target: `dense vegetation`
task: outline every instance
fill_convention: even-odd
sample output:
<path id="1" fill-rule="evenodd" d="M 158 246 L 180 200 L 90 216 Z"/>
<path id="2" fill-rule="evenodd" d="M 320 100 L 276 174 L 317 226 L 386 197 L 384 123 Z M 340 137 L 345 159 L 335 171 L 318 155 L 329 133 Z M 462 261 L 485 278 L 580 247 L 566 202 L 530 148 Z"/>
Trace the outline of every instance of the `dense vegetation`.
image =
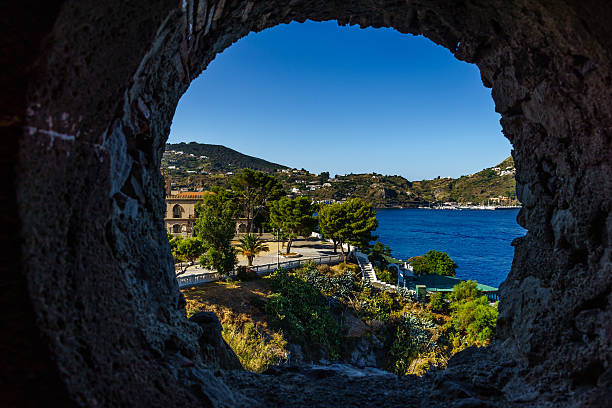
<path id="1" fill-rule="evenodd" d="M 292 242 L 300 236 L 308 237 L 315 228 L 316 223 L 316 219 L 313 215 L 315 211 L 310 199 L 303 197 L 297 197 L 294 199 L 284 197 L 276 201 L 270 203 L 270 222 L 273 227 L 282 231 L 284 236 L 287 240 L 286 253 L 290 253 Z"/>
<path id="2" fill-rule="evenodd" d="M 430 250 L 424 255 L 411 258 L 408 261 L 413 268 L 413 272 L 417 275 L 430 274 L 434 274 L 455 277 L 455 271 L 458 266 L 450 257 L 447 253 L 435 250 Z"/>
<path id="3" fill-rule="evenodd" d="M 334 245 L 334 254 L 339 246 L 346 262 L 350 248 L 344 248 L 344 244 L 360 247 L 363 251 L 370 247 L 370 242 L 378 238 L 371 234 L 378 228 L 378 222 L 376 218 L 376 214 L 371 204 L 365 202 L 359 198 L 353 198 L 341 203 L 327 204 L 320 205 L 318 215 L 319 230 L 325 239 L 331 239 Z"/>
<path id="4" fill-rule="evenodd" d="M 202 241 L 204 251 L 200 259 L 201 265 L 211 268 L 222 274 L 227 274 L 232 271 L 237 263 L 236 250 L 232 247 L 231 242 L 235 234 L 235 220 L 238 210 L 234 194 L 230 191 L 224 190 L 220 188 L 213 189 L 214 194 L 208 194 L 204 196 L 201 203 L 196 204 L 196 210 L 198 217 L 194 229 L 196 237 Z"/>
<path id="5" fill-rule="evenodd" d="M 331 314 L 327 299 L 323 295 L 320 290 L 301 279 L 296 275 L 281 269 L 273 273 L 270 277 L 272 290 L 276 292 L 268 298 L 265 309 L 291 337 L 293 341 L 297 342 L 307 350 L 313 348 L 322 349 L 330 359 L 338 359 L 340 351 L 340 328 L 338 323 Z"/>
<path id="6" fill-rule="evenodd" d="M 429 304 L 418 303 L 409 297 L 376 289 L 360 279 L 358 273 L 348 270 L 342 273 L 330 273 L 330 268 L 311 265 L 296 270 L 294 274 L 281 272 L 271 278 L 279 280 L 283 286 L 289 280 L 294 288 L 301 288 L 295 292 L 283 291 L 285 305 L 298 305 L 302 308 L 306 297 L 318 299 L 314 305 L 308 304 L 295 325 L 299 327 L 327 327 L 323 332 L 317 332 L 317 343 L 328 345 L 331 355 L 332 345 L 338 344 L 338 331 L 329 316 L 333 316 L 342 324 L 342 316 L 348 313 L 356 315 L 369 325 L 379 328 L 372 333 L 386 345 L 385 368 L 399 375 L 423 373 L 432 366 L 443 366 L 451 355 L 471 345 L 480 346 L 488 344 L 493 339 L 497 314 L 496 309 L 488 304 L 485 296 L 480 296 L 473 281 L 460 284 L 449 296 L 440 295 L 432 296 Z M 349 350 L 339 349 L 340 357 Z M 327 298 L 327 302 L 321 301 L 321 294 Z M 436 306 L 436 302 L 444 304 L 442 308 Z M 345 339 L 339 344 L 346 344 Z"/>
<path id="7" fill-rule="evenodd" d="M 362 337 L 384 345 L 381 367 L 398 375 L 415 374 L 421 375 L 432 367 L 444 367 L 450 356 L 466 347 L 487 345 L 494 337 L 497 312 L 478 291 L 474 282 L 463 282 L 447 295 L 440 293 L 432 294 L 425 303 L 414 301 L 405 291 L 400 294 L 378 290 L 361 280 L 358 267 L 348 264 L 342 264 L 333 268 L 311 264 L 292 271 L 280 270 L 265 278 L 248 284 L 264 283 L 269 291 L 266 295 L 253 298 L 250 306 L 253 314 L 264 313 L 268 324 L 264 329 L 257 328 L 247 321 L 239 324 L 226 317 L 222 320 L 226 341 L 234 348 L 245 366 L 260 371 L 269 365 L 281 363 L 287 344 L 298 344 L 307 358 L 316 361 L 320 358 L 341 362 L 349 360 L 355 340 L 349 337 L 350 322 L 357 318 L 365 328 Z M 191 313 L 196 311 L 190 290 L 185 293 Z M 232 297 L 237 293 L 232 289 Z"/>
<path id="8" fill-rule="evenodd" d="M 221 146 L 192 143 L 168 144 L 162 160 L 162 168 L 167 176 L 171 178 L 174 189 L 184 188 L 191 189 L 209 189 L 213 186 L 229 188 L 231 177 L 243 168 L 263 171 L 272 174 L 281 183 L 284 190 L 293 194 L 308 196 L 317 201 L 328 200 L 339 201 L 354 197 L 361 198 L 376 208 L 393 207 L 412 207 L 441 202 L 451 202 L 481 204 L 493 199 L 503 204 L 516 204 L 514 172 L 514 163 L 511 157 L 496 166 L 488 168 L 474 174 L 462 176 L 456 179 L 439 177 L 431 180 L 410 181 L 400 176 L 381 175 L 376 173 L 340 175 L 331 178 L 328 172 L 313 174 L 305 170 L 289 169 L 283 166 L 245 155 Z"/>

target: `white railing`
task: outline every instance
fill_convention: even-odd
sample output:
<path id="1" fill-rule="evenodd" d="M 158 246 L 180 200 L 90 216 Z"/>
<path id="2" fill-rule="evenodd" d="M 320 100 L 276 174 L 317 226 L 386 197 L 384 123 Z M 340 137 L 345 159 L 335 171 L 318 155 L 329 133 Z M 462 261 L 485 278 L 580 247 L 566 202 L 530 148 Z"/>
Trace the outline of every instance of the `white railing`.
<path id="1" fill-rule="evenodd" d="M 323 264 L 330 264 L 343 261 L 343 256 L 340 254 L 334 254 L 336 255 L 331 255 L 309 258 L 304 258 L 276 263 L 272 263 L 260 265 L 252 266 L 251 265 L 250 269 L 261 275 L 262 274 L 273 271 L 279 268 L 290 269 L 299 267 L 308 263 L 313 262 L 318 265 Z"/>
<path id="2" fill-rule="evenodd" d="M 342 262 L 343 258 L 342 254 L 334 254 L 336 255 L 331 255 L 293 260 L 252 266 L 248 268 L 260 275 L 272 272 L 278 268 L 289 269 L 296 268 L 311 262 L 313 262 L 318 265 L 323 264 L 332 264 Z M 216 281 L 221 279 L 221 275 L 217 272 L 208 272 L 206 273 L 182 276 L 177 277 L 177 281 L 180 288 L 191 286 L 196 286 L 204 283 Z M 236 275 L 235 269 L 231 275 Z"/>
<path id="3" fill-rule="evenodd" d="M 208 272 L 208 273 L 189 275 L 176 277 L 180 288 L 188 286 L 196 286 L 205 283 L 219 280 L 222 275 L 217 272 Z"/>

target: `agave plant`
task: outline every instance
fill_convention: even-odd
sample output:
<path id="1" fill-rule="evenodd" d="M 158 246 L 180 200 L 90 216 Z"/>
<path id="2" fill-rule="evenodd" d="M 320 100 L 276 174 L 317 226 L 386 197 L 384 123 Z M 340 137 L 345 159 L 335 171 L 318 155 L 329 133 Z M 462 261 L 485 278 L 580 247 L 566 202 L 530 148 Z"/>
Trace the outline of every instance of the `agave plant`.
<path id="1" fill-rule="evenodd" d="M 257 254 L 263 251 L 267 251 L 269 249 L 262 239 L 261 239 L 252 233 L 247 233 L 244 237 L 240 239 L 240 244 L 236 246 L 238 250 L 246 257 L 248 262 L 248 266 L 252 266 L 253 260 Z"/>

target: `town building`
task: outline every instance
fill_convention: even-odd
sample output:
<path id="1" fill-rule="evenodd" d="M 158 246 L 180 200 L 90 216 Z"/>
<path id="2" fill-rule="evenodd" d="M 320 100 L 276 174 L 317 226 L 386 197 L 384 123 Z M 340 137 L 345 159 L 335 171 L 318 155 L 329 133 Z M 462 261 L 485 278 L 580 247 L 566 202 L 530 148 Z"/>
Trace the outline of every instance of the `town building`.
<path id="1" fill-rule="evenodd" d="M 165 224 L 167 232 L 172 235 L 193 236 L 193 230 L 196 220 L 196 214 L 195 207 L 196 203 L 201 202 L 204 196 L 211 193 L 206 191 L 200 192 L 173 192 L 168 190 L 165 198 L 166 202 L 166 209 Z"/>
<path id="2" fill-rule="evenodd" d="M 206 191 L 201 191 L 197 192 L 191 191 L 175 191 L 171 190 L 171 185 L 170 178 L 166 176 L 165 193 L 166 208 L 165 221 L 166 232 L 174 236 L 180 236 L 189 237 L 194 235 L 193 229 L 195 225 L 197 217 L 196 210 L 196 204 L 202 201 L 205 195 L 213 193 Z M 247 218 L 236 218 L 236 234 L 247 232 Z"/>

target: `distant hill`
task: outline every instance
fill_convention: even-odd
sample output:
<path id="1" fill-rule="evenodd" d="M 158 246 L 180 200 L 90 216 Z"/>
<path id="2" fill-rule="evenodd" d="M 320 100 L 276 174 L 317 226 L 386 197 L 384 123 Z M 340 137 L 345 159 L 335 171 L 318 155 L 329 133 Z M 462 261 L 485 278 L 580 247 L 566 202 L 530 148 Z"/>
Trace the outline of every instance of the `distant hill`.
<path id="1" fill-rule="evenodd" d="M 273 173 L 281 182 L 288 193 L 307 196 L 317 200 L 342 200 L 352 197 L 361 197 L 378 208 L 389 207 L 415 207 L 435 203 L 450 202 L 480 204 L 490 201 L 501 204 L 517 204 L 515 191 L 514 164 L 511 156 L 501 163 L 473 174 L 455 178 L 439 178 L 428 180 L 410 181 L 401 176 L 390 176 L 373 173 L 338 176 L 330 179 L 328 174 L 315 175 L 305 170 L 289 169 L 288 167 L 243 154 L 219 145 L 193 143 L 167 144 L 161 166 L 165 173 L 170 178 L 174 189 L 202 190 L 215 186 L 229 188 L 231 175 L 244 167 Z"/>
<path id="2" fill-rule="evenodd" d="M 516 203 L 515 180 L 515 170 L 513 158 L 509 157 L 499 164 L 470 175 L 460 177 L 456 179 L 450 178 L 440 178 L 413 182 L 410 191 L 422 200 L 429 202 L 453 202 L 478 204 L 485 203 L 490 199 L 506 198 L 507 203 Z"/>
<path id="3" fill-rule="evenodd" d="M 360 197 L 373 204 L 376 208 L 393 207 L 414 207 L 426 205 L 433 203 L 456 202 L 462 204 L 486 204 L 490 199 L 492 203 L 507 205 L 519 204 L 516 199 L 514 174 L 515 170 L 513 161 L 511 157 L 496 166 L 488 168 L 474 174 L 463 176 L 456 179 L 450 178 L 439 178 L 428 180 L 410 181 L 400 176 L 391 176 L 374 173 L 338 176 L 325 182 L 319 180 L 320 188 L 315 184 L 317 176 L 308 178 L 304 175 L 284 174 L 279 175 L 286 183 L 295 178 L 296 183 L 290 183 L 291 188 L 299 190 L 300 194 L 311 196 L 316 200 L 340 200 L 350 197 Z"/>
<path id="4" fill-rule="evenodd" d="M 182 142 L 177 144 L 166 144 L 166 152 L 162 161 L 162 167 L 167 167 L 172 165 L 187 170 L 195 170 L 213 173 L 220 172 L 230 172 L 245 168 L 269 172 L 285 169 L 288 167 L 258 158 L 246 155 L 229 148 L 219 145 L 195 143 L 197 142 L 186 143 Z"/>

